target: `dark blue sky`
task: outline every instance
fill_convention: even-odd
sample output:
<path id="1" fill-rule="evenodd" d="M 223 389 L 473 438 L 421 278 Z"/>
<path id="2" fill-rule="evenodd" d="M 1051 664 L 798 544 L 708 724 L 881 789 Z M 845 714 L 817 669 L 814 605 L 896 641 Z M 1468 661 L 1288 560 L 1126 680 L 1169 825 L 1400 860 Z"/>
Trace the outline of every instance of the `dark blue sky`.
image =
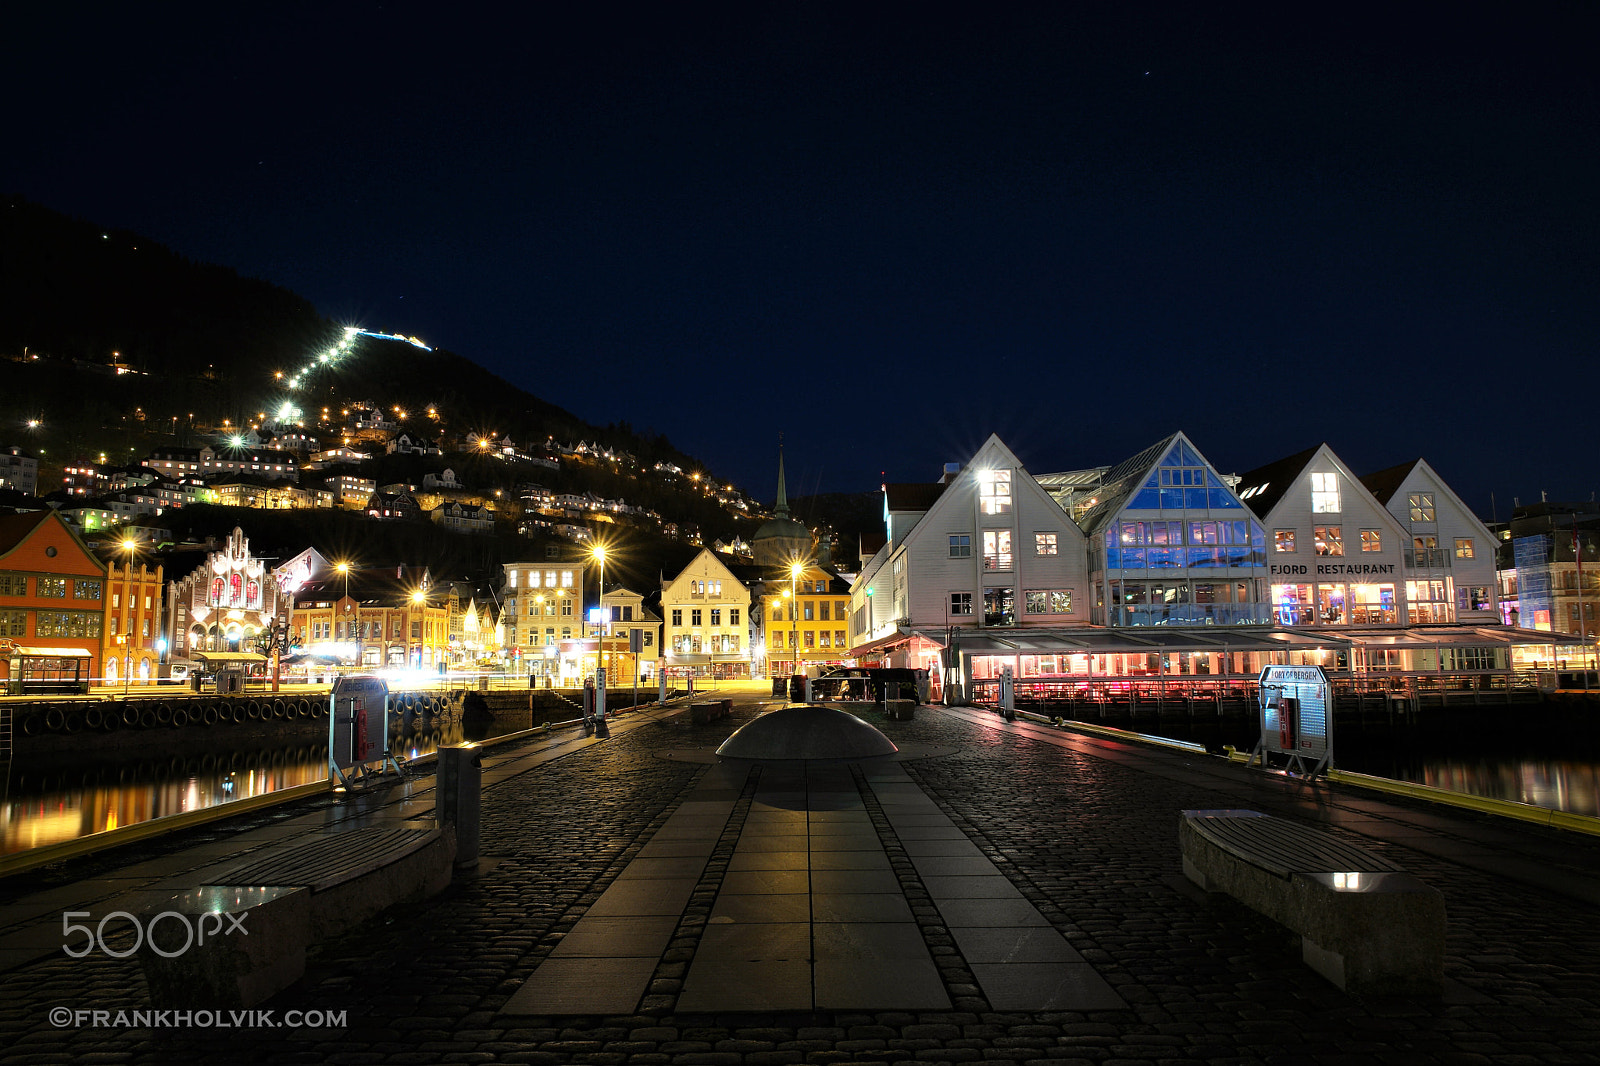
<path id="1" fill-rule="evenodd" d="M 445 345 L 589 419 L 652 427 L 759 495 L 770 498 L 777 432 L 787 434 L 791 491 L 858 491 L 889 480 L 927 480 L 998 431 L 1036 472 L 1115 462 L 1180 427 L 1224 470 L 1244 470 L 1326 439 L 1360 473 L 1424 455 L 1486 516 L 1490 500 L 1587 497 L 1600 486 L 1594 460 L 1600 318 L 1600 101 L 1596 4 L 1522 5 L 1486 10 L 1217 5 L 596 5 L 525 5 L 523 10 L 359 3 L 114 7 L 29 14 L 8 22 L 11 105 L 0 187 L 298 290 L 329 316 Z"/>

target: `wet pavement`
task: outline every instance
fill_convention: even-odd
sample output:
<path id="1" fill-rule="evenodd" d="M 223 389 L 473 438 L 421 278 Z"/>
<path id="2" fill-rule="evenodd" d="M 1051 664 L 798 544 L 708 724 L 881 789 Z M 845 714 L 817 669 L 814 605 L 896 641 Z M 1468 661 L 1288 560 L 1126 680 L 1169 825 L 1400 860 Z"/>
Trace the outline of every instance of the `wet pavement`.
<path id="1" fill-rule="evenodd" d="M 875 722 L 914 759 L 843 764 L 718 763 L 707 753 L 770 701 L 739 698 L 732 718 L 692 728 L 629 715 L 601 740 L 564 735 L 495 750 L 486 770 L 480 871 L 430 900 L 402 906 L 314 950 L 305 979 L 264 1006 L 281 1025 L 289 1010 L 343 1013 L 343 1025 L 246 1031 L 51 1023 L 50 1009 L 144 1010 L 144 980 L 134 959 L 62 955 L 59 912 L 163 893 L 245 847 L 335 827 L 346 819 L 408 818 L 431 807 L 427 779 L 352 803 L 326 800 L 0 882 L 0 1062 L 262 1061 L 266 1062 L 799 1063 L 918 1061 L 1453 1063 L 1600 1062 L 1599 839 L 1330 785 L 1308 785 L 1207 757 L 1085 736 L 969 710 L 919 709 L 914 722 Z M 1443 893 L 1449 922 L 1443 996 L 1411 999 L 1348 996 L 1301 964 L 1298 938 L 1227 897 L 1205 895 L 1183 878 L 1176 831 L 1181 809 L 1249 808 L 1314 825 L 1390 859 Z"/>

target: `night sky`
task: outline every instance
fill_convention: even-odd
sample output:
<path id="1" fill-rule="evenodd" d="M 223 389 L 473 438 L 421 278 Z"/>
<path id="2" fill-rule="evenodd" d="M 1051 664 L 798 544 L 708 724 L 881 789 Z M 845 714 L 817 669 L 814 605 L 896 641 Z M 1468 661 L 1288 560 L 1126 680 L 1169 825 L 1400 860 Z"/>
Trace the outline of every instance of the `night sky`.
<path id="1" fill-rule="evenodd" d="M 771 499 L 778 432 L 786 434 L 790 492 L 869 490 L 881 480 L 931 480 L 997 431 L 1036 473 L 1116 462 L 1181 427 L 1223 471 L 1242 471 L 1325 440 L 1360 474 L 1425 455 L 1479 513 L 1507 518 L 1512 498 L 1588 499 L 1600 485 L 1595 465 L 1600 256 L 1600 4 L 1356 8 L 1348 5 L 675 5 L 649 6 L 539 3 L 506 10 L 433 4 L 47 5 L 52 11 L 6 15 L 8 108 L 0 188 L 297 290 L 331 318 L 448 347 L 592 421 L 652 427 L 760 497 Z"/>

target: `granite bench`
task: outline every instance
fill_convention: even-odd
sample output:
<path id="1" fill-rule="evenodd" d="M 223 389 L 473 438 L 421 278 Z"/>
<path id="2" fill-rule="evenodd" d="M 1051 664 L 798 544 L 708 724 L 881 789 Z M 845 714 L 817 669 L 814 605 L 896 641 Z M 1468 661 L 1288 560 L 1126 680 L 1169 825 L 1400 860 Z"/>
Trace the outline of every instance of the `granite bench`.
<path id="1" fill-rule="evenodd" d="M 1185 876 L 1207 892 L 1224 892 L 1301 936 L 1302 960 L 1341 989 L 1360 994 L 1435 994 L 1440 990 L 1446 921 L 1442 895 L 1382 856 L 1317 829 L 1247 810 L 1182 811 L 1179 830 Z"/>
<path id="2" fill-rule="evenodd" d="M 731 713 L 731 700 L 724 700 L 708 701 L 692 703 L 689 708 L 689 722 L 695 725 L 706 724 Z"/>
<path id="3" fill-rule="evenodd" d="M 262 849 L 206 876 L 206 884 L 149 909 L 145 927 L 149 932 L 139 952 L 153 1007 L 244 1008 L 261 1003 L 303 976 L 307 947 L 341 933 L 405 899 L 431 896 L 450 884 L 455 847 L 454 829 L 395 827 L 335 831 Z M 165 911 L 182 918 L 153 919 Z"/>

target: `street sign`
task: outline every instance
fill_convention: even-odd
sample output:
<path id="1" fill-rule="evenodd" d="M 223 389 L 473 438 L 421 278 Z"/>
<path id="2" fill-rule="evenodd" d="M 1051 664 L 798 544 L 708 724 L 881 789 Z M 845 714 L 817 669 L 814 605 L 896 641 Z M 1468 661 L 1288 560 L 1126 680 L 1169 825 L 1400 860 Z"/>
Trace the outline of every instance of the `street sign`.
<path id="1" fill-rule="evenodd" d="M 1318 666 L 1278 666 L 1265 667 L 1259 677 L 1259 708 L 1261 735 L 1250 761 L 1260 756 L 1264 767 L 1269 753 L 1287 756 L 1289 769 L 1315 776 L 1332 767 L 1332 688 L 1325 672 Z M 1315 764 L 1307 771 L 1307 762 Z"/>

